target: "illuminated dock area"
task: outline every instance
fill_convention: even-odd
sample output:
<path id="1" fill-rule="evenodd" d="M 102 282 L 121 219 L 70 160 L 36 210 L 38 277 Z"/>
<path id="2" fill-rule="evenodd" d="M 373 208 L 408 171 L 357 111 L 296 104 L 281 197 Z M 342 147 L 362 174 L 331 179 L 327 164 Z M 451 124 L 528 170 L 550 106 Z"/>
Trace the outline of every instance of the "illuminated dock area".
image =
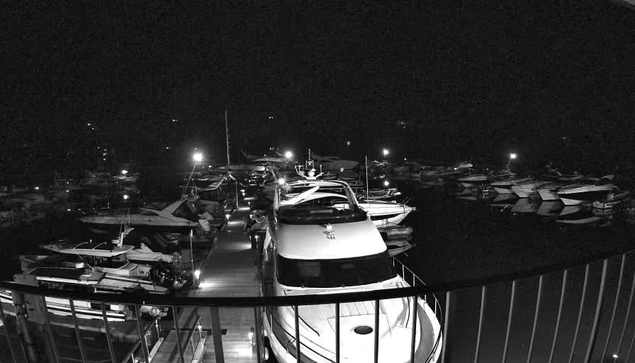
<path id="1" fill-rule="evenodd" d="M 255 343 L 256 338 L 252 332 L 255 326 L 255 312 L 253 308 L 217 308 L 220 324 L 219 328 L 223 351 L 221 359 L 216 353 L 213 340 L 216 329 L 212 326 L 212 314 L 214 309 L 209 307 L 201 308 L 191 307 L 180 309 L 177 314 L 182 355 L 185 362 L 213 362 L 222 361 L 242 363 L 256 362 L 257 353 Z M 212 247 L 201 260 L 197 268 L 202 272 L 199 288 L 190 292 L 189 296 L 198 297 L 248 297 L 261 296 L 257 272 L 257 249 L 252 249 L 249 237 L 244 231 L 245 219 L 248 211 L 238 211 L 232 215 L 225 227 L 217 236 Z M 172 329 L 169 333 L 152 359 L 153 362 L 180 362 L 179 348 L 176 344 L 176 329 Z"/>

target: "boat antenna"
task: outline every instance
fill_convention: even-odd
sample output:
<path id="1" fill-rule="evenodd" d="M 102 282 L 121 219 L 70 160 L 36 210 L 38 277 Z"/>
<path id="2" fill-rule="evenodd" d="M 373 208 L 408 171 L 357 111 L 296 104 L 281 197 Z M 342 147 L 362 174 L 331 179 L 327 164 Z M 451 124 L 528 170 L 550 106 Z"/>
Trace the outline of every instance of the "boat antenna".
<path id="1" fill-rule="evenodd" d="M 116 242 L 117 247 L 121 247 L 123 244 L 124 237 L 127 235 L 130 230 L 130 209 L 127 209 L 124 214 L 121 225 L 120 226 L 119 235 L 117 240 L 115 240 Z"/>
<path id="2" fill-rule="evenodd" d="M 368 159 L 366 154 L 365 156 L 365 167 L 366 191 L 366 198 L 368 198 L 369 194 L 369 189 L 368 172 Z"/>
<path id="3" fill-rule="evenodd" d="M 229 142 L 228 123 L 228 111 L 226 108 L 225 113 L 225 128 L 226 144 L 227 164 L 227 171 L 229 174 L 230 159 L 229 146 Z"/>

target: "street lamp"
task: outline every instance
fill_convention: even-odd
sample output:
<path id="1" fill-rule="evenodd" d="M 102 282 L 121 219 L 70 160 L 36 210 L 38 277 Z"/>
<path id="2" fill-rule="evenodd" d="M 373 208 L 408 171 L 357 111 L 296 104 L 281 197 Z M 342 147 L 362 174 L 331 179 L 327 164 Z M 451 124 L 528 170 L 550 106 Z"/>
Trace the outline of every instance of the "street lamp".
<path id="1" fill-rule="evenodd" d="M 196 165 L 196 163 L 200 163 L 203 159 L 203 154 L 199 152 L 193 154 L 193 159 L 195 163 L 195 167 Z"/>
<path id="2" fill-rule="evenodd" d="M 382 151 L 384 157 L 386 157 L 390 152 L 388 149 L 384 148 Z"/>
<path id="3" fill-rule="evenodd" d="M 293 152 L 289 151 L 286 151 L 284 154 L 285 158 L 289 160 L 293 158 Z"/>
<path id="4" fill-rule="evenodd" d="M 188 187 L 191 180 L 196 167 L 199 163 L 203 161 L 203 154 L 200 152 L 195 152 L 192 156 L 194 163 L 193 167 L 189 175 L 187 182 L 184 186 L 182 192 L 183 196 L 186 196 L 187 188 Z"/>
<path id="5" fill-rule="evenodd" d="M 509 159 L 507 165 L 507 169 L 510 169 L 512 161 L 516 159 L 517 158 L 517 154 L 512 152 L 512 153 L 509 154 Z"/>

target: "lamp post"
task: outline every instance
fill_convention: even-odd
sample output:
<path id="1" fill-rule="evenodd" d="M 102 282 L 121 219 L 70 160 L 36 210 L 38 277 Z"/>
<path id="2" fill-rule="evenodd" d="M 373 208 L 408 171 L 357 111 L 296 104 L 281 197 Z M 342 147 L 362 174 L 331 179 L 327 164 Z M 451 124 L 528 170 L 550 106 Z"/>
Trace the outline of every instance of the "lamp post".
<path id="1" fill-rule="evenodd" d="M 509 159 L 507 165 L 507 169 L 510 169 L 512 161 L 516 159 L 517 158 L 517 154 L 512 152 L 512 153 L 509 154 Z"/>
<path id="2" fill-rule="evenodd" d="M 191 181 L 193 174 L 197 165 L 203 161 L 203 154 L 200 152 L 195 152 L 192 156 L 194 163 L 193 167 L 189 175 L 187 182 L 184 186 L 182 192 L 183 196 L 186 196 L 187 188 L 189 186 L 189 182 Z"/>

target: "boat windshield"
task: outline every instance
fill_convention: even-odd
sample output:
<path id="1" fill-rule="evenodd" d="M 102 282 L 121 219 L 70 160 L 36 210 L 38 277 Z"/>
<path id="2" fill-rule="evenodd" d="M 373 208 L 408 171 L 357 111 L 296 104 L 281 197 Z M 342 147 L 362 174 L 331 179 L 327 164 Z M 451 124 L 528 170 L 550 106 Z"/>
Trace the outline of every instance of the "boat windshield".
<path id="1" fill-rule="evenodd" d="M 340 259 L 318 260 L 305 260 L 291 259 L 278 255 L 277 277 L 279 282 L 284 285 L 291 286 L 317 288 L 326 288 L 364 285 L 381 282 L 395 277 L 396 273 L 390 261 L 388 250 L 378 254 L 368 256 Z"/>
<path id="2" fill-rule="evenodd" d="M 281 194 L 280 206 L 278 212 L 278 217 L 281 222 L 291 224 L 339 223 L 348 222 L 362 221 L 367 218 L 366 213 L 357 206 L 343 187 L 339 186 L 333 187 L 324 187 L 312 186 L 314 187 L 295 188 L 288 190 Z"/>

